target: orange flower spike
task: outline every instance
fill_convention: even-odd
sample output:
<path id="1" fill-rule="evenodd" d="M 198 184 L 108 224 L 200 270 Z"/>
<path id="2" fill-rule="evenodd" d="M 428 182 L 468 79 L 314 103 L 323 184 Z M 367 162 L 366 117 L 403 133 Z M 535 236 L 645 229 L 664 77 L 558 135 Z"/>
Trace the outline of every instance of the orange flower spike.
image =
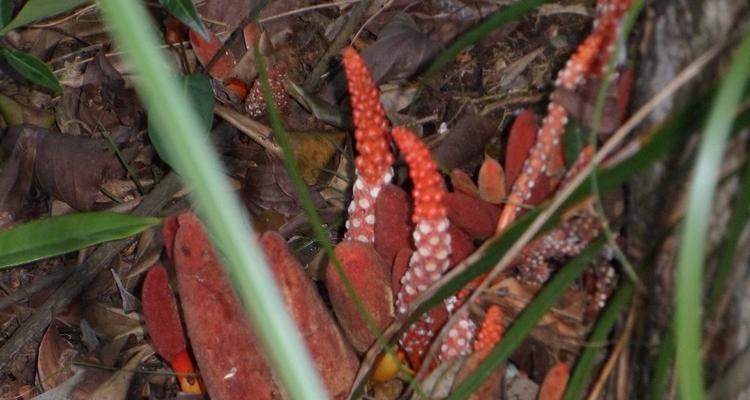
<path id="1" fill-rule="evenodd" d="M 558 75 L 555 85 L 572 91 L 589 76 L 600 74 L 603 66 L 607 63 L 612 54 L 619 24 L 630 6 L 630 0 L 597 0 L 597 17 L 594 23 L 595 29 L 579 46 Z M 500 215 L 497 226 L 497 232 L 501 232 L 508 228 L 521 210 L 520 206 L 531 197 L 531 190 L 537 182 L 540 174 L 548 174 L 552 161 L 552 156 L 558 152 L 561 145 L 565 125 L 568 119 L 567 110 L 553 100 L 548 107 L 548 112 L 537 134 L 537 141 L 530 151 L 521 173 L 515 182 L 508 198 L 508 203 Z"/>
<path id="2" fill-rule="evenodd" d="M 501 339 L 504 331 L 503 322 L 503 313 L 501 308 L 497 305 L 492 304 L 488 309 L 474 345 L 474 350 L 479 351 L 487 349 L 492 349 Z"/>
<path id="3" fill-rule="evenodd" d="M 562 399 L 568 384 L 570 373 L 570 367 L 565 363 L 561 362 L 554 365 L 547 373 L 541 386 L 538 397 L 538 400 L 558 400 Z"/>
<path id="4" fill-rule="evenodd" d="M 355 127 L 355 143 L 358 154 L 355 161 L 357 175 L 349 208 L 349 218 L 346 224 L 347 231 L 346 238 L 368 243 L 374 243 L 374 227 L 375 221 L 374 206 L 381 188 L 392 179 L 391 166 L 394 160 L 389 147 L 388 124 L 380 101 L 378 89 L 363 59 L 352 47 L 346 47 L 343 52 L 343 66 L 347 78 L 352 108 L 352 116 Z"/>
<path id="5" fill-rule="evenodd" d="M 439 279 L 448 267 L 451 250 L 451 237 L 448 232 L 449 222 L 447 218 L 447 209 L 443 202 L 446 192 L 435 162 L 426 146 L 414 133 L 403 127 L 397 127 L 393 129 L 392 135 L 407 162 L 414 187 L 412 193 L 414 200 L 414 207 L 412 219 L 416 226 L 413 235 L 416 250 L 409 261 L 409 268 L 402 280 L 403 286 L 398 295 L 397 308 L 400 313 L 406 312 L 406 308 L 418 295 L 426 290 Z"/>
<path id="6" fill-rule="evenodd" d="M 409 304 L 436 282 L 449 267 L 451 250 L 451 237 L 448 232 L 449 222 L 447 215 L 447 208 L 444 203 L 446 191 L 436 164 L 427 147 L 414 133 L 403 127 L 395 127 L 391 133 L 409 168 L 410 176 L 414 186 L 412 193 L 414 204 L 412 219 L 416 226 L 413 233 L 413 237 L 416 250 L 412 253 L 407 271 L 402 278 L 402 285 L 397 297 L 396 306 L 398 312 L 403 315 L 407 310 Z M 415 360 L 420 360 L 431 343 L 435 333 L 442 323 L 438 320 L 439 310 L 433 309 L 412 325 L 400 341 L 416 369 Z M 456 300 L 446 301 L 446 305 L 454 304 Z M 467 321 L 460 326 L 470 328 Z M 466 337 L 464 341 L 469 342 L 472 337 Z"/>

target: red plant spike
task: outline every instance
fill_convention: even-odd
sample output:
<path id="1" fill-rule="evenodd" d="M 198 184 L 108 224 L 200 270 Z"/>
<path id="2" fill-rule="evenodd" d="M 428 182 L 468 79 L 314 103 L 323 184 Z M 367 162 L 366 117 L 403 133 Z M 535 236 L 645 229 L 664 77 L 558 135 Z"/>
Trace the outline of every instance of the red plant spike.
<path id="1" fill-rule="evenodd" d="M 389 147 L 388 126 L 384 111 L 380 101 L 379 92 L 363 59 L 353 48 L 347 47 L 343 52 L 343 64 L 347 78 L 355 130 L 355 141 L 358 154 L 355 160 L 356 175 L 351 202 L 349 208 L 349 218 L 346 223 L 346 238 L 368 243 L 374 243 L 374 227 L 375 221 L 374 208 L 375 202 L 383 185 L 389 183 L 392 177 L 391 166 L 394 160 Z"/>
<path id="2" fill-rule="evenodd" d="M 449 329 L 448 334 L 444 341 L 441 345 L 438 360 L 445 361 L 457 356 L 469 354 L 476 332 L 476 326 L 468 315 L 464 315 Z"/>
<path id="3" fill-rule="evenodd" d="M 619 24 L 630 4 L 630 0 L 597 0 L 597 18 L 594 23 L 594 31 L 586 38 L 559 73 L 555 85 L 572 91 L 589 76 L 598 75 L 611 56 L 613 50 Z M 548 107 L 548 112 L 538 133 L 536 142 L 524 164 L 521 174 L 515 182 L 508 198 L 508 203 L 501 214 L 497 226 L 497 231 L 502 232 L 512 223 L 521 210 L 520 206 L 531 197 L 531 190 L 539 179 L 540 174 L 549 174 L 553 160 L 552 155 L 557 153 L 568 117 L 567 111 L 553 99 Z"/>
<path id="4" fill-rule="evenodd" d="M 425 144 L 406 128 L 395 127 L 392 134 L 408 165 L 414 187 L 412 193 L 414 200 L 414 209 L 412 219 L 416 226 L 413 235 L 416 250 L 411 257 L 408 270 L 402 280 L 403 285 L 398 295 L 397 308 L 401 314 L 406 312 L 407 305 L 439 279 L 448 267 L 451 248 L 451 238 L 448 232 L 449 222 L 447 216 L 447 210 L 443 202 L 446 192 L 436 164 Z"/>
<path id="5" fill-rule="evenodd" d="M 503 312 L 499 305 L 492 304 L 488 309 L 484 320 L 478 334 L 477 339 L 474 343 L 474 351 L 491 350 L 501 339 L 504 331 L 503 322 Z"/>

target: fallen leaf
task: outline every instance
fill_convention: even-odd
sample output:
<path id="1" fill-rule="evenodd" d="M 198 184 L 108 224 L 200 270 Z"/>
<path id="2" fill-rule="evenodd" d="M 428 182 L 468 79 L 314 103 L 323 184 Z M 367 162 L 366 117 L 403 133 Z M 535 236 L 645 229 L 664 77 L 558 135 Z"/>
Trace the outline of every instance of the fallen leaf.
<path id="1" fill-rule="evenodd" d="M 47 194 L 67 203 L 77 210 L 86 211 L 92 209 L 100 186 L 104 180 L 123 176 L 124 171 L 107 140 L 68 136 L 55 131 L 29 125 L 22 125 L 10 128 L 2 142 L 2 149 L 11 156 L 0 177 L 0 199 L 23 197 L 27 195 L 32 183 Z M 11 213 L 16 212 L 3 203 L 4 211 Z"/>
<path id="2" fill-rule="evenodd" d="M 381 30 L 376 41 L 362 52 L 362 56 L 369 68 L 375 82 L 382 82 L 395 79 L 406 79 L 410 77 L 438 54 L 442 47 L 440 43 L 433 40 L 427 35 L 419 31 L 416 24 L 408 13 L 398 13 Z"/>
<path id="3" fill-rule="evenodd" d="M 311 185 L 316 183 L 322 169 L 341 146 L 346 135 L 341 132 L 327 133 L 329 132 L 296 132 L 289 135 L 293 151 L 300 167 L 300 172 L 306 184 Z"/>
<path id="4" fill-rule="evenodd" d="M 125 363 L 120 366 L 110 378 L 99 386 L 92 394 L 90 398 L 100 400 L 126 400 L 132 379 L 135 374 L 135 370 L 141 362 L 153 354 L 153 349 L 147 344 L 131 349 L 126 355 L 127 359 Z"/>

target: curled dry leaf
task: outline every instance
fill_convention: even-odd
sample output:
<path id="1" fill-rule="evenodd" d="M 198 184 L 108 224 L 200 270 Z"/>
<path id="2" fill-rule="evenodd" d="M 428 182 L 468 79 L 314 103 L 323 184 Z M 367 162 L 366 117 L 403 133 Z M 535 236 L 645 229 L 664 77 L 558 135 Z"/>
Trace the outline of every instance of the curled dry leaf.
<path id="1" fill-rule="evenodd" d="M 242 198 L 245 204 L 254 215 L 260 214 L 267 210 L 273 210 L 287 216 L 296 215 L 302 210 L 295 194 L 289 175 L 281 162 L 275 158 L 270 158 L 266 163 L 251 168 L 247 171 L 242 193 Z M 318 191 L 310 190 L 309 192 L 317 208 L 323 208 L 327 205 Z M 311 159 L 320 159 L 313 155 Z"/>
<path id="2" fill-rule="evenodd" d="M 0 215 L 12 216 L 18 211 L 33 185 L 44 193 L 67 203 L 72 207 L 81 211 L 92 210 L 100 185 L 107 179 L 121 177 L 124 173 L 122 166 L 106 140 L 76 137 L 30 125 L 20 125 L 9 130 L 2 142 L 2 150 L 10 156 L 0 176 Z"/>

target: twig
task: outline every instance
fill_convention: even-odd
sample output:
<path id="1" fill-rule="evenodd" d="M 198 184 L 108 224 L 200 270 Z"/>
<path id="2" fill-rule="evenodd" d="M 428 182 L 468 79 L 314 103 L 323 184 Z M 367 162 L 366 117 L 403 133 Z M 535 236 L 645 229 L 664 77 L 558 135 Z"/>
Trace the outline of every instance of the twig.
<path id="1" fill-rule="evenodd" d="M 13 334 L 0 349 L 0 370 L 4 370 L 12 360 L 30 340 L 37 340 L 55 317 L 68 306 L 73 299 L 101 272 L 107 268 L 111 260 L 135 239 L 129 238 L 103 244 L 96 248 L 86 261 L 75 267 L 67 280 L 40 306 L 34 312 Z M 132 213 L 138 215 L 154 215 L 160 212 L 163 207 L 171 201 L 173 195 L 178 192 L 182 185 L 178 177 L 174 172 L 170 172 L 144 199 L 140 206 Z"/>
<path id="2" fill-rule="evenodd" d="M 54 272 L 38 279 L 31 283 L 20 288 L 4 297 L 0 298 L 0 311 L 11 305 L 26 299 L 35 293 L 47 287 L 60 282 L 67 278 L 72 272 L 72 268 L 59 268 Z"/>
<path id="3" fill-rule="evenodd" d="M 215 113 L 236 128 L 256 142 L 264 148 L 275 155 L 281 157 L 282 152 L 279 146 L 273 139 L 272 132 L 270 128 L 240 113 L 229 107 L 218 104 L 215 108 Z"/>
<path id="4" fill-rule="evenodd" d="M 349 17 L 344 25 L 340 30 L 335 38 L 308 76 L 303 84 L 303 88 L 306 92 L 311 93 L 319 86 L 322 77 L 324 73 L 328 68 L 330 60 L 341 52 L 341 50 L 349 41 L 349 37 L 364 16 L 372 0 L 363 0 L 351 9 Z"/>

